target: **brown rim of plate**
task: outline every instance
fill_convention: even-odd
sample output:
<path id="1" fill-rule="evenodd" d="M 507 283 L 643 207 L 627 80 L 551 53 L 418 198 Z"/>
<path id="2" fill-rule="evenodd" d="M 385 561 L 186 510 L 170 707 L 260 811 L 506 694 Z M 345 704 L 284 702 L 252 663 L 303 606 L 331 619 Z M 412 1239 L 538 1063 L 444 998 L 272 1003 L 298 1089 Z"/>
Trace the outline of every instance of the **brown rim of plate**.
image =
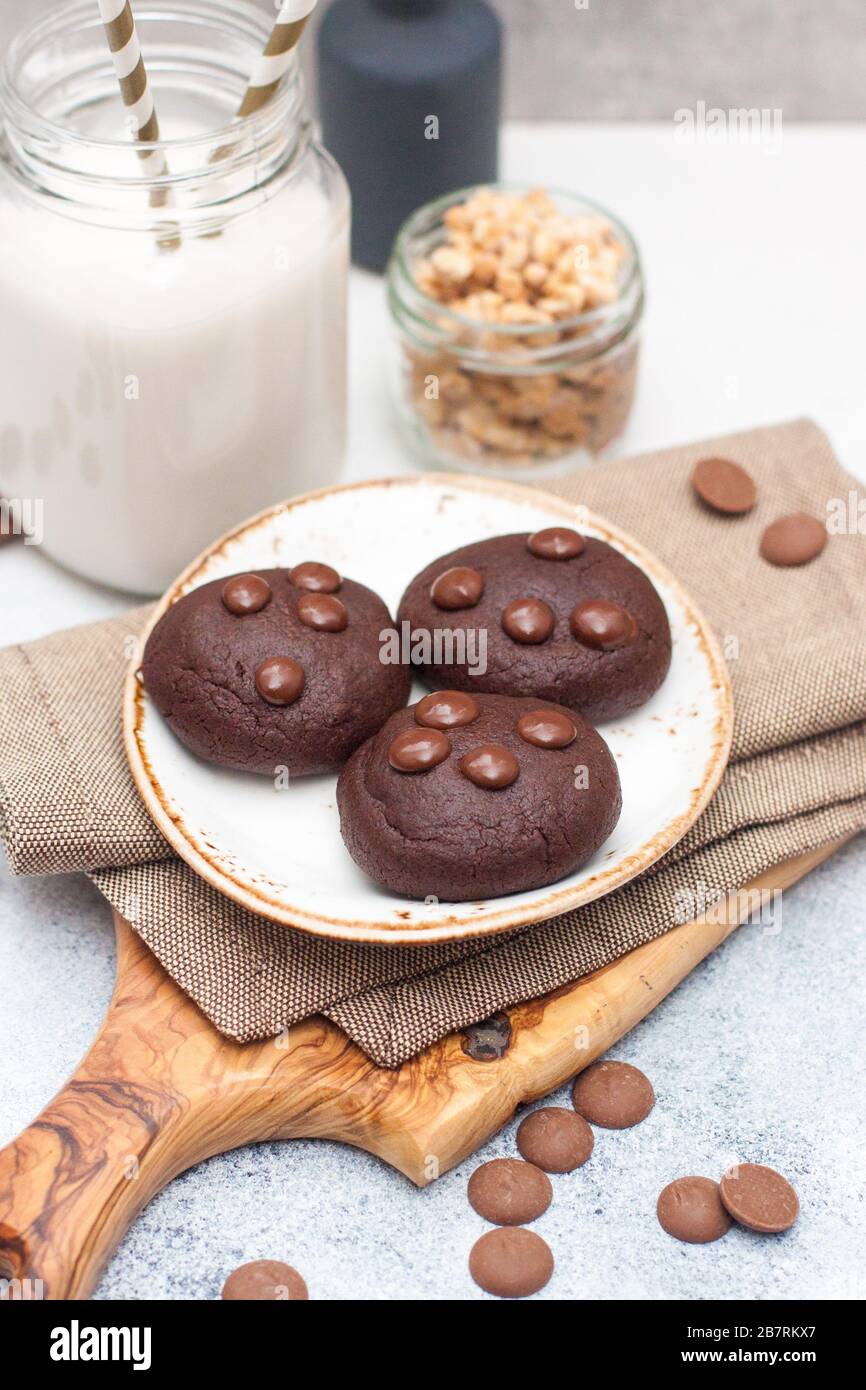
<path id="1" fill-rule="evenodd" d="M 648 576 L 670 590 L 695 629 L 711 675 L 716 707 L 712 753 L 699 786 L 694 787 L 688 809 L 665 825 L 616 868 L 605 869 L 571 888 L 554 885 L 540 891 L 535 903 L 489 910 L 482 922 L 465 918 L 467 904 L 455 904 L 455 913 L 415 927 L 385 919 L 373 925 L 319 915 L 276 901 L 262 888 L 253 891 L 246 883 L 214 864 L 198 846 L 180 818 L 169 813 L 169 799 L 149 761 L 143 738 L 144 689 L 137 677 L 138 661 L 130 663 L 123 690 L 123 734 L 125 751 L 134 782 L 152 819 L 176 853 L 203 879 L 228 898 L 265 919 L 318 936 L 352 942 L 418 945 L 495 934 L 557 916 L 603 896 L 638 876 L 671 849 L 696 821 L 716 790 L 727 764 L 733 732 L 733 701 L 730 680 L 721 649 L 706 619 L 667 568 L 630 536 L 591 511 L 534 487 L 468 475 L 431 472 L 331 486 L 311 491 L 264 510 L 226 533 L 194 559 L 159 601 L 139 640 L 139 653 L 164 612 L 194 586 L 202 569 L 240 536 L 263 526 L 274 516 L 328 496 L 374 488 L 431 487 L 496 494 L 519 503 L 531 504 L 619 546 Z"/>

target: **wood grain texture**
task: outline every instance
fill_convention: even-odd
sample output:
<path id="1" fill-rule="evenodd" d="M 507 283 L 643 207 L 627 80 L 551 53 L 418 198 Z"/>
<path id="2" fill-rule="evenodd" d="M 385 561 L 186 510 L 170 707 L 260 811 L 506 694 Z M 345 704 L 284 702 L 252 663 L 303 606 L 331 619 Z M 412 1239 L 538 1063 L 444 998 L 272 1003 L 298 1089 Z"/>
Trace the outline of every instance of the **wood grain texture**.
<path id="1" fill-rule="evenodd" d="M 735 929 L 744 904 L 742 893 L 719 924 L 687 923 L 554 995 L 510 1010 L 513 1037 L 504 1058 L 480 1063 L 465 1055 L 460 1034 L 451 1036 L 395 1071 L 379 1069 L 334 1026 L 319 1017 L 303 1022 L 275 1040 L 241 1045 L 221 1037 L 170 978 L 125 922 L 117 918 L 118 980 L 106 1019 L 90 1051 L 69 1082 L 29 1128 L 0 1153 L 0 1278 L 41 1279 L 45 1298 L 86 1298 L 136 1213 L 174 1176 L 210 1156 L 250 1142 L 305 1137 L 334 1139 L 366 1149 L 424 1186 L 470 1153 L 511 1118 L 518 1103 L 542 1097 L 592 1061 L 651 1011 L 696 965 Z M 780 890 L 795 882 L 838 848 L 835 844 L 782 864 L 749 885 L 749 889 Z"/>

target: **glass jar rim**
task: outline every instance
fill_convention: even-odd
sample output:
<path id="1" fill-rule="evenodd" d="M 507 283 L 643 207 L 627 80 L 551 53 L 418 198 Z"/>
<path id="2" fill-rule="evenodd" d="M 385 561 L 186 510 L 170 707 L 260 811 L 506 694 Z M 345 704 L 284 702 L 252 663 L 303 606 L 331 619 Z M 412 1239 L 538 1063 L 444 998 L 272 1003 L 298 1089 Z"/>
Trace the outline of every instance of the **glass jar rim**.
<path id="1" fill-rule="evenodd" d="M 41 113 L 21 91 L 16 75 L 44 41 L 87 29 L 100 31 L 104 27 L 94 0 L 69 0 L 58 9 L 47 13 L 15 34 L 0 65 L 0 125 L 8 117 L 33 134 L 62 142 L 67 145 L 112 153 L 129 152 L 129 139 L 88 135 Z M 249 0 L 139 0 L 135 9 L 136 26 L 153 20 L 190 19 L 216 31 L 222 22 L 251 37 L 250 62 L 261 52 L 271 31 L 266 14 Z M 188 151 L 237 141 L 240 131 L 248 141 L 257 130 L 268 130 L 288 117 L 298 102 L 300 67 L 295 53 L 285 79 L 272 98 L 255 112 L 193 135 L 135 142 L 136 150 L 146 153 Z M 105 42 L 105 68 L 113 72 L 109 49 Z"/>
<path id="2" fill-rule="evenodd" d="M 607 219 L 629 254 L 626 275 L 614 303 L 557 319 L 550 323 L 506 323 L 493 319 L 483 319 L 462 313 L 424 293 L 415 281 L 412 264 L 412 242 L 425 226 L 431 229 L 450 207 L 465 202 L 473 195 L 482 191 L 523 194 L 532 192 L 539 185 L 508 182 L 497 182 L 474 185 L 453 191 L 424 205 L 409 215 L 397 234 L 387 274 L 392 310 L 405 312 L 418 323 L 427 323 L 434 316 L 440 323 L 451 324 L 455 332 L 472 331 L 509 339 L 527 339 L 580 330 L 583 343 L 594 336 L 592 330 L 613 332 L 639 316 L 643 307 L 643 269 L 637 241 L 625 223 L 605 206 L 579 193 L 545 186 L 544 190 L 555 202 L 579 204 L 581 211 Z"/>

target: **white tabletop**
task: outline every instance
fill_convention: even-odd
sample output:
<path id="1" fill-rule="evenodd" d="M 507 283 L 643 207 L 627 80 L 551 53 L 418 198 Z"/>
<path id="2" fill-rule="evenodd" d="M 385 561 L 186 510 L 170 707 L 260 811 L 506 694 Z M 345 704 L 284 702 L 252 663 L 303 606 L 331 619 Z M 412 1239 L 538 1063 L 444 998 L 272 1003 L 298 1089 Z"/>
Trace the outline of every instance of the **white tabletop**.
<path id="1" fill-rule="evenodd" d="M 849 982 L 866 974 L 866 842 L 862 838 L 785 898 L 784 930 L 776 936 L 745 927 L 614 1051 L 648 1072 L 660 1097 L 654 1116 L 635 1132 L 600 1134 L 592 1161 L 578 1174 L 555 1180 L 555 1203 L 537 1227 L 554 1248 L 558 1269 L 543 1298 L 863 1297 L 855 1203 L 863 1200 L 866 1106 L 863 1088 L 849 1085 L 852 1058 L 862 1057 L 862 1015 Z M 577 189 L 615 210 L 639 237 L 649 294 L 639 393 L 622 452 L 634 452 L 806 414 L 824 426 L 848 470 L 866 483 L 866 394 L 863 383 L 866 270 L 861 170 L 866 164 L 864 127 L 793 126 L 768 145 L 683 146 L 668 126 L 511 126 L 504 141 L 504 177 Z M 125 1241 L 100 1285 L 100 1297 L 213 1298 L 227 1272 L 244 1259 L 269 1256 L 297 1264 L 316 1298 L 468 1298 L 477 1294 L 466 1272 L 466 1252 L 484 1226 L 464 1201 L 471 1160 L 421 1195 L 387 1166 L 347 1148 L 317 1141 L 245 1149 L 213 1160 L 179 1179 L 147 1209 Z M 0 978 L 3 982 L 5 1046 L 0 1054 L 0 1144 L 9 1140 L 49 1099 L 86 1049 L 110 995 L 114 957 L 108 909 L 86 880 L 74 876 L 16 881 L 0 872 Z M 804 1215 L 789 1236 L 768 1240 L 735 1231 L 716 1247 L 683 1247 L 661 1233 L 652 1212 L 661 1185 L 684 1172 L 716 1176 L 736 1157 L 769 1162 L 794 1178 Z M 385 381 L 386 316 L 380 280 L 357 272 L 352 286 L 349 480 L 412 469 L 392 428 Z M 0 646 L 125 609 L 130 600 L 69 576 L 32 548 L 14 545 L 0 551 Z M 512 1127 L 483 1149 L 479 1158 L 515 1153 Z"/>

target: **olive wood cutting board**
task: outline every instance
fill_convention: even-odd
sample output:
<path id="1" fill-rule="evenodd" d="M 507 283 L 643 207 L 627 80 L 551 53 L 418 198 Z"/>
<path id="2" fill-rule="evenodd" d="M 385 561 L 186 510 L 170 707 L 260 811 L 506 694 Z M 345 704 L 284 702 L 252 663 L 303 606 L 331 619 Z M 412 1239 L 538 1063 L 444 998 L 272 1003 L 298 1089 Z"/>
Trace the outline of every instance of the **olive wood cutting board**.
<path id="1" fill-rule="evenodd" d="M 502 1057 L 476 1061 L 465 1051 L 466 1035 L 455 1033 L 394 1071 L 378 1068 L 332 1024 L 317 1016 L 294 1026 L 277 1039 L 240 1045 L 221 1036 L 173 981 L 127 924 L 117 916 L 117 978 L 115 991 L 99 1034 L 77 1071 L 31 1126 L 0 1152 L 0 1278 L 42 1280 L 42 1297 L 86 1299 L 132 1221 L 150 1199 L 178 1174 L 208 1157 L 251 1142 L 297 1138 L 333 1139 L 371 1151 L 422 1187 L 471 1153 L 512 1117 L 518 1105 L 549 1093 L 605 1051 L 651 1011 L 690 971 L 735 929 L 747 894 L 732 895 L 724 924 L 690 923 L 678 927 L 579 982 L 509 1011 L 510 1041 Z M 780 864 L 748 885 L 749 891 L 786 889 L 834 852 L 839 842 Z"/>

